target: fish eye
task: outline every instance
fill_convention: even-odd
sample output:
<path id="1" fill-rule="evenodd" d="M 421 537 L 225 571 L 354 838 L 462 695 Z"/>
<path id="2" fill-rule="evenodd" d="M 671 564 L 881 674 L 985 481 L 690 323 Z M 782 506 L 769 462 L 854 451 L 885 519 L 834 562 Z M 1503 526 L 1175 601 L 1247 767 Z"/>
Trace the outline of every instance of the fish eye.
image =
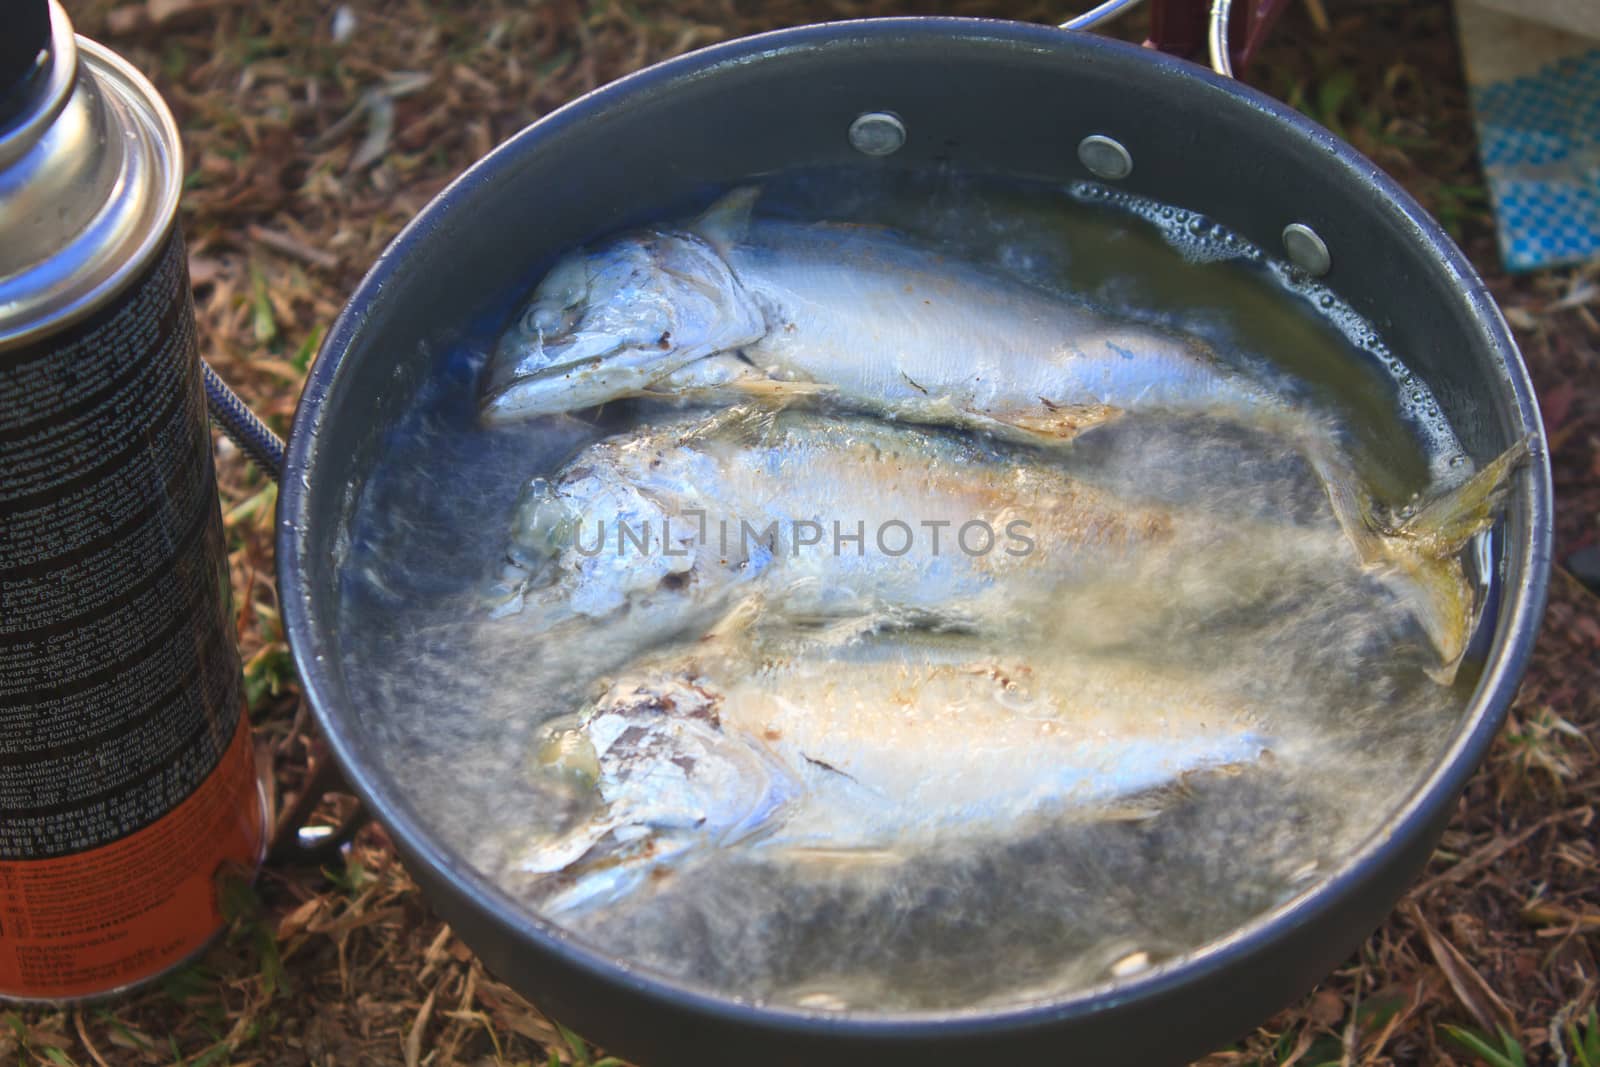
<path id="1" fill-rule="evenodd" d="M 525 559 L 534 560 L 549 558 L 559 554 L 571 541 L 578 517 L 559 498 L 552 487 L 545 479 L 535 478 L 526 487 L 516 505 L 513 520 L 513 546 Z"/>
<path id="2" fill-rule="evenodd" d="M 582 318 L 581 301 L 558 310 L 543 302 L 536 302 L 525 311 L 521 321 L 521 330 L 529 336 L 548 337 L 562 336 L 575 330 Z"/>
<path id="3" fill-rule="evenodd" d="M 553 267 L 536 288 L 532 302 L 524 313 L 522 325 L 528 333 L 552 333 L 564 325 L 567 319 L 574 318 L 588 297 L 590 286 L 589 268 L 583 257 L 568 257 Z"/>

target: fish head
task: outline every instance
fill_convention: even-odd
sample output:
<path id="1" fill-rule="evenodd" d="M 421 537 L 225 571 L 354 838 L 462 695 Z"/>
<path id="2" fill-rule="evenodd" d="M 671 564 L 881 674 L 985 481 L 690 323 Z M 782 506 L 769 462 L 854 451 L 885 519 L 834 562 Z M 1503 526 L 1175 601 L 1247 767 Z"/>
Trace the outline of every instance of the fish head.
<path id="1" fill-rule="evenodd" d="M 482 415 L 490 422 L 583 409 L 647 390 L 652 383 L 696 360 L 749 345 L 767 332 L 764 317 L 712 241 L 688 232 L 647 231 L 625 235 L 599 247 L 570 254 L 548 272 L 499 341 L 488 368 Z"/>
<path id="2" fill-rule="evenodd" d="M 668 576 L 686 567 L 689 559 L 660 551 L 659 537 L 668 514 L 661 504 L 601 462 L 589 467 L 579 467 L 554 482 L 535 477 L 523 490 L 513 514 L 507 557 L 527 574 L 527 586 L 536 592 L 540 603 L 558 608 L 551 621 L 573 616 L 602 619 L 625 607 L 635 598 L 660 591 L 669 596 L 677 584 Z"/>
<path id="3" fill-rule="evenodd" d="M 535 478 L 524 488 L 513 513 L 505 556 L 522 591 L 518 607 L 538 629 L 575 618 L 606 624 L 610 636 L 619 641 L 624 630 L 642 641 L 706 623 L 735 590 L 760 576 L 773 562 L 773 548 L 755 538 L 743 538 L 736 528 L 730 537 L 714 524 L 717 473 L 714 458 L 693 449 L 670 450 L 648 440 L 596 445 L 553 480 Z"/>
<path id="4" fill-rule="evenodd" d="M 720 715 L 723 693 L 677 670 L 647 673 L 619 681 L 580 716 L 578 726 L 558 733 L 581 737 L 580 743 L 560 743 L 562 753 L 579 752 L 577 770 L 592 782 L 602 811 L 560 838 L 536 843 L 518 861 L 524 873 L 556 875 L 540 908 L 547 914 L 569 914 L 618 899 L 697 853 L 763 838 L 780 825 L 804 790 L 796 773 L 757 739 L 739 730 L 725 729 Z"/>

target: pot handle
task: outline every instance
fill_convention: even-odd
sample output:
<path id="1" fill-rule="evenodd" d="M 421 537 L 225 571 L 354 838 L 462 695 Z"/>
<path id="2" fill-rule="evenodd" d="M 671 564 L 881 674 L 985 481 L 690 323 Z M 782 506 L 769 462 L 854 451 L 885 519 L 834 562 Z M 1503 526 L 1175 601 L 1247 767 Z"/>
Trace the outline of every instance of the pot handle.
<path id="1" fill-rule="evenodd" d="M 1228 78 L 1234 77 L 1229 38 L 1229 23 L 1233 0 L 1212 0 L 1209 14 L 1207 40 L 1209 56 L 1212 69 L 1218 74 Z"/>
<path id="2" fill-rule="evenodd" d="M 332 861 L 370 817 L 364 805 L 358 801 L 355 809 L 336 827 L 308 827 L 308 821 L 318 803 L 330 792 L 349 793 L 338 767 L 324 743 L 317 742 L 313 771 L 291 808 L 276 815 L 267 861 L 279 865 L 322 865 Z M 286 446 L 202 358 L 201 365 L 209 415 L 216 425 L 258 468 L 275 482 L 281 480 Z"/>
<path id="3" fill-rule="evenodd" d="M 342 773 L 325 742 L 319 739 L 312 742 L 311 760 L 312 772 L 301 785 L 294 802 L 275 818 L 267 855 L 267 862 L 281 866 L 323 866 L 337 859 L 343 848 L 370 819 L 370 814 L 363 802 L 357 800 L 354 807 L 337 826 L 310 826 L 309 820 L 319 803 L 330 793 L 351 793 Z"/>
<path id="4" fill-rule="evenodd" d="M 1229 38 L 1229 22 L 1233 0 L 1210 0 L 1207 28 L 1207 43 L 1210 65 L 1215 72 L 1225 77 L 1234 77 Z M 1062 30 L 1086 30 L 1120 15 L 1138 4 L 1141 0 L 1103 0 L 1098 5 L 1086 12 L 1059 24 Z"/>
<path id="5" fill-rule="evenodd" d="M 222 432 L 265 474 L 275 482 L 281 478 L 285 454 L 285 443 L 255 415 L 244 402 L 221 378 L 203 358 L 201 364 L 208 409 L 211 418 Z"/>
<path id="6" fill-rule="evenodd" d="M 1059 28 L 1066 30 L 1086 30 L 1100 23 L 1114 18 L 1137 5 L 1142 0 L 1104 0 L 1090 10 L 1059 24 Z"/>

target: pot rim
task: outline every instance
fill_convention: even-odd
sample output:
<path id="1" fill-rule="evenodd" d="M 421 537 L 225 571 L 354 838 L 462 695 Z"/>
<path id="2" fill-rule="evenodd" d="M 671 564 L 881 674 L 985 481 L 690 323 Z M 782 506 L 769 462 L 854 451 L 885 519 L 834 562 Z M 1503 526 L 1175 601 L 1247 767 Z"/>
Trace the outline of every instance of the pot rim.
<path id="1" fill-rule="evenodd" d="M 467 892 L 496 924 L 591 977 L 703 1016 L 782 1032 L 861 1039 L 951 1038 L 1041 1027 L 1150 999 L 1204 980 L 1256 954 L 1291 929 L 1314 922 L 1363 881 L 1369 871 L 1397 860 L 1414 835 L 1461 792 L 1498 732 L 1531 654 L 1546 602 L 1552 537 L 1552 493 L 1545 438 L 1530 379 L 1507 325 L 1478 273 L 1420 205 L 1378 167 L 1332 133 L 1270 96 L 1187 61 L 1098 35 L 1009 20 L 915 16 L 818 23 L 738 38 L 642 69 L 581 96 L 521 130 L 472 165 L 432 200 L 381 253 L 331 327 L 304 386 L 290 436 L 280 489 L 276 549 L 285 630 L 303 690 L 350 786 L 408 855 Z M 713 75 L 718 68 L 755 62 L 849 38 L 889 46 L 907 34 L 938 35 L 972 45 L 990 41 L 1033 46 L 1071 60 L 1070 52 L 1137 58 L 1152 70 L 1218 90 L 1325 149 L 1336 163 L 1355 170 L 1405 214 L 1414 232 L 1490 329 L 1523 430 L 1533 438 L 1532 459 L 1526 464 L 1528 537 L 1518 557 L 1523 580 L 1505 588 L 1510 610 L 1448 748 L 1402 804 L 1326 877 L 1221 937 L 1123 980 L 1011 1006 L 861 1015 L 756 1004 L 637 968 L 575 938 L 556 923 L 537 917 L 443 846 L 414 818 L 404 795 L 358 755 L 357 728 L 349 715 L 335 715 L 323 664 L 313 650 L 314 622 L 303 592 L 306 580 L 303 556 L 310 495 L 307 474 L 340 364 L 361 334 L 388 278 L 430 233 L 499 169 L 560 131 L 638 95 L 669 91 L 678 83 Z"/>

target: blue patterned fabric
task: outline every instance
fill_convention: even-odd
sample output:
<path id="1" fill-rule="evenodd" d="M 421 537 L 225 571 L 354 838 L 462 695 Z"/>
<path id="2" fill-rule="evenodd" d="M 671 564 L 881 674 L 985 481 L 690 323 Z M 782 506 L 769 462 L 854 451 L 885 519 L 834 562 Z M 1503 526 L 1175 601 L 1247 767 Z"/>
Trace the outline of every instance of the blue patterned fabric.
<path id="1" fill-rule="evenodd" d="M 1526 76 L 1471 87 L 1483 161 L 1497 218 L 1502 256 L 1507 270 L 1522 271 L 1585 260 L 1600 255 L 1600 47 L 1570 54 Z"/>

